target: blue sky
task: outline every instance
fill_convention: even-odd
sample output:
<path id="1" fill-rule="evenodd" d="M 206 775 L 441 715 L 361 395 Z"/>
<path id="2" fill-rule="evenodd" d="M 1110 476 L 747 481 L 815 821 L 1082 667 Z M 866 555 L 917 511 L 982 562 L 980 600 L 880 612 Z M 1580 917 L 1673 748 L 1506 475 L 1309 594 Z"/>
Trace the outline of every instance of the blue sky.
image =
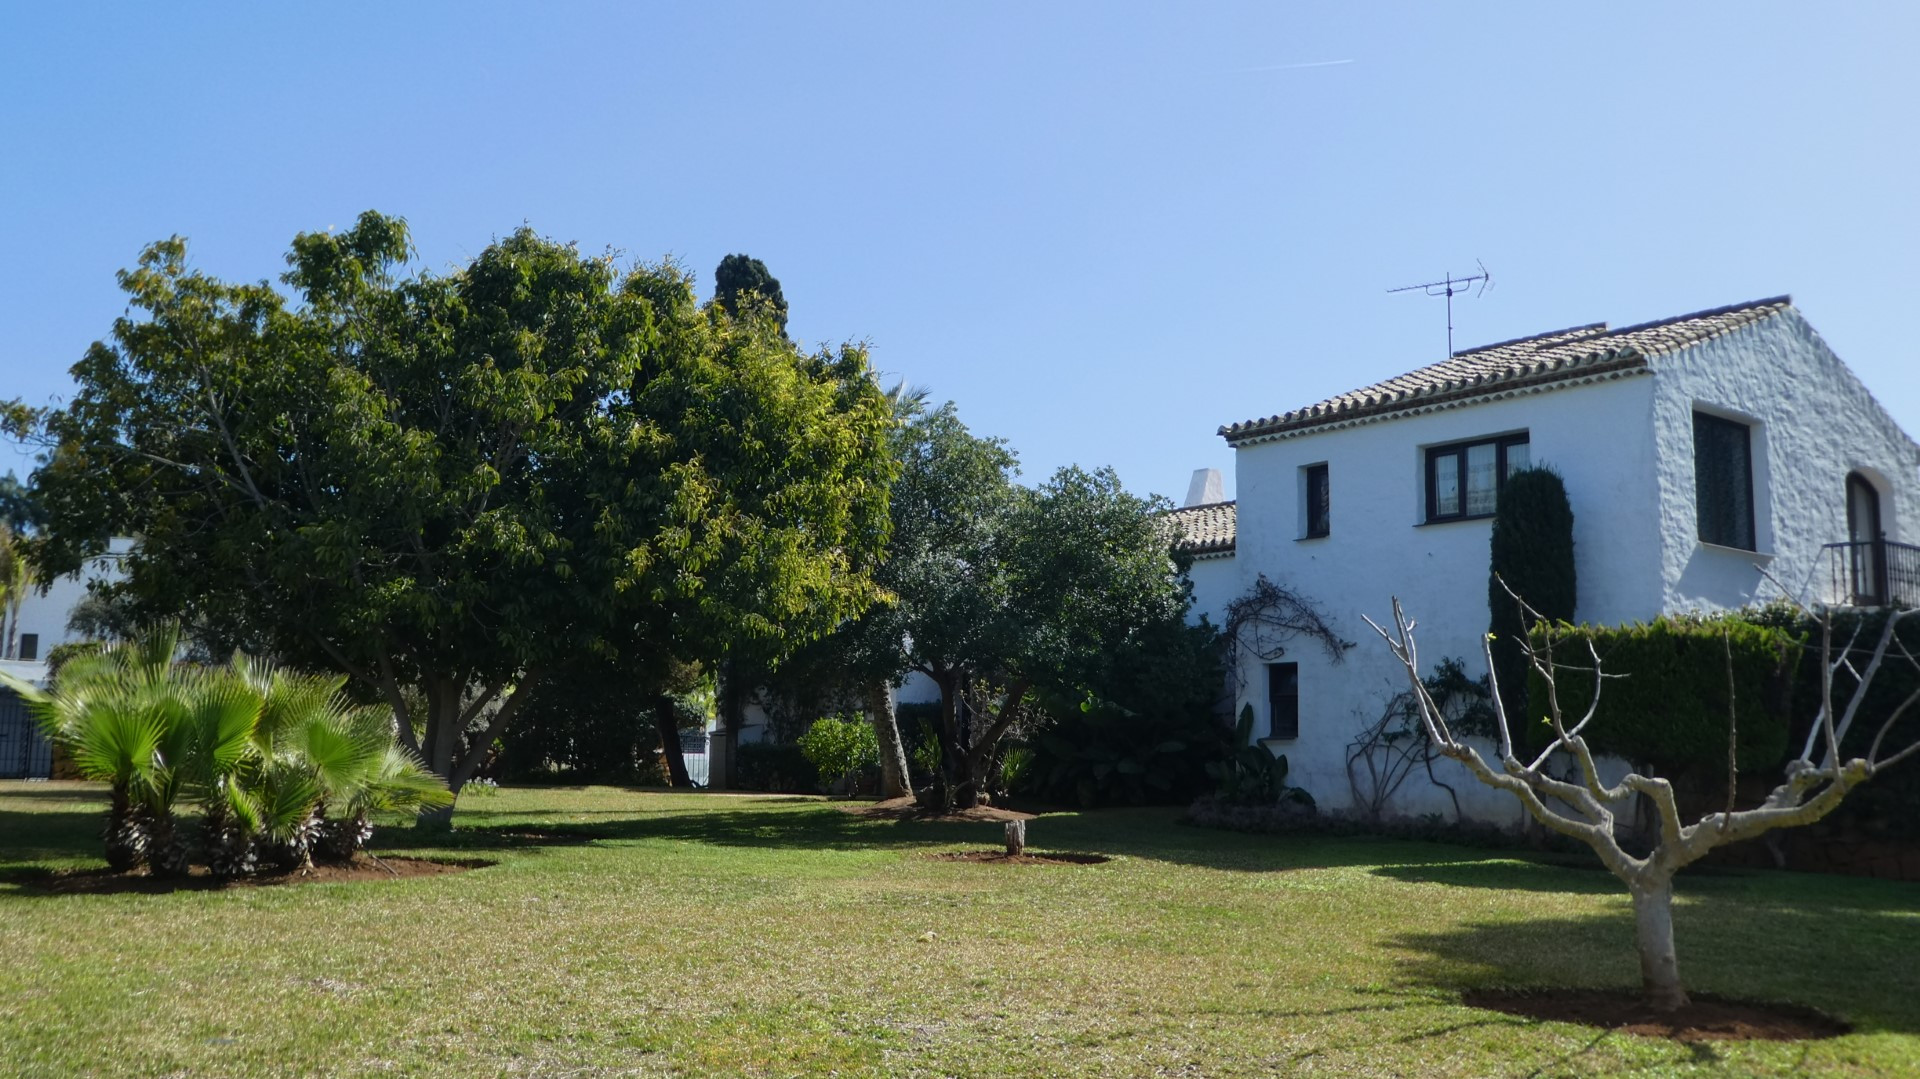
<path id="1" fill-rule="evenodd" d="M 200 268 L 238 280 L 273 277 L 295 232 L 344 225 L 368 207 L 408 218 L 425 264 L 444 269 L 521 224 L 590 249 L 679 258 L 705 279 L 729 251 L 762 257 L 782 281 L 803 341 L 870 340 L 877 365 L 955 401 L 975 431 L 1009 438 L 1033 479 L 1065 463 L 1115 466 L 1131 488 L 1179 497 L 1194 467 L 1232 467 L 1218 425 L 1297 406 L 1443 357 L 1441 302 L 1385 291 L 1485 261 L 1497 287 L 1456 308 L 1461 347 L 1602 319 L 1620 325 L 1786 292 L 1909 432 L 1920 432 L 1920 374 L 1910 312 L 1920 301 L 1919 4 L 1555 4 L 761 4 L 25 5 L 0 6 L 0 395 L 42 403 L 68 391 L 66 370 L 125 307 L 112 279 L 153 238 L 184 234 Z M 31 462 L 0 451 L 0 470 Z"/>

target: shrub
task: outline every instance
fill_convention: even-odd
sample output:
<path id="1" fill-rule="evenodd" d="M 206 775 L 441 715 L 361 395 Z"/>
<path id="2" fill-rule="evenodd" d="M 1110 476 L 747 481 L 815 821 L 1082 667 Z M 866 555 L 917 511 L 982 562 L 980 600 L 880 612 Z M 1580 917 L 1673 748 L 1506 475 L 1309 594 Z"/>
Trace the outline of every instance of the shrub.
<path id="1" fill-rule="evenodd" d="M 734 765 L 733 785 L 738 789 L 788 793 L 816 793 L 819 789 L 819 771 L 797 746 L 791 743 L 747 742 L 737 747 Z"/>
<path id="2" fill-rule="evenodd" d="M 871 723 L 859 716 L 828 716 L 815 720 L 797 742 L 801 754 L 815 767 L 819 784 L 823 790 L 864 768 L 875 766 L 879 763 L 878 741 Z"/>
<path id="3" fill-rule="evenodd" d="M 179 876 L 201 861 L 219 878 L 252 873 L 262 855 L 288 869 L 309 865 L 315 857 L 349 860 L 371 836 L 370 816 L 376 812 L 450 806 L 454 799 L 439 779 L 395 743 L 391 711 L 383 707 L 356 707 L 342 695 L 345 678 L 283 672 L 236 655 L 229 666 L 177 664 L 178 630 L 164 626 L 89 656 L 71 659 L 50 693 L 1 673 L 0 682 L 21 695 L 47 737 L 68 752 L 81 775 L 110 785 L 106 853 L 109 866 L 122 871 L 144 862 L 155 875 Z M 197 830 L 178 811 L 189 801 L 200 810 Z"/>
<path id="4" fill-rule="evenodd" d="M 1593 692 L 1588 643 L 1597 650 L 1607 671 L 1625 675 L 1605 682 L 1595 720 L 1583 733 L 1596 752 L 1611 754 L 1670 776 L 1695 772 L 1721 778 L 1725 772 L 1731 711 L 1737 727 L 1738 764 L 1743 773 L 1775 769 L 1786 759 L 1801 636 L 1789 630 L 1761 625 L 1734 615 L 1711 618 L 1667 618 L 1617 628 L 1563 625 L 1551 628 L 1555 663 L 1559 666 L 1560 700 L 1575 714 L 1565 717 L 1570 725 L 1583 715 Z M 1515 735 L 1536 752 L 1552 739 L 1545 717 L 1546 687 L 1538 672 L 1531 672 L 1524 722 L 1515 716 Z M 1734 696 L 1729 708 L 1727 663 L 1731 648 Z M 1537 648 L 1546 642 L 1547 627 L 1535 627 L 1532 641 Z"/>
<path id="5" fill-rule="evenodd" d="M 941 766 L 941 753 L 938 734 L 941 706 L 938 702 L 902 702 L 896 706 L 896 721 L 908 759 L 910 785 L 917 788 L 932 784 L 939 774 Z"/>
<path id="6" fill-rule="evenodd" d="M 1573 532 L 1574 518 L 1561 476 L 1549 469 L 1537 467 L 1512 473 L 1500 490 L 1490 538 L 1490 575 L 1488 587 L 1493 658 L 1503 700 L 1510 714 L 1518 714 L 1526 700 L 1527 664 L 1520 640 L 1527 627 L 1512 596 L 1517 595 L 1549 622 L 1570 622 L 1576 617 L 1577 597 Z"/>
<path id="7" fill-rule="evenodd" d="M 1856 827 L 1892 837 L 1920 837 L 1920 766 L 1908 765 L 1892 769 L 1854 790 L 1824 825 L 1839 830 Z M 1764 625 L 1778 627 L 1803 641 L 1791 689 L 1793 723 L 1787 735 L 1788 745 L 1795 751 L 1803 744 L 1818 712 L 1821 683 L 1821 629 L 1816 619 L 1788 607 L 1770 607 L 1748 612 L 1747 618 Z M 1887 609 L 1850 609 L 1833 611 L 1831 649 L 1836 660 L 1851 640 L 1855 671 L 1863 666 L 1886 627 Z M 1861 708 L 1862 718 L 1885 717 L 1920 688 L 1920 673 L 1904 662 L 1886 662 L 1880 668 Z M 1880 723 L 1863 721 L 1855 726 L 1842 748 L 1844 756 L 1864 756 Z M 1920 741 L 1920 713 L 1912 709 L 1888 735 L 1890 745 Z M 1856 687 L 1856 680 L 1844 669 L 1835 676 L 1831 694 L 1836 708 L 1843 708 Z M 1920 655 L 1920 626 L 1910 619 L 1898 625 L 1898 642 L 1914 655 Z"/>
<path id="8" fill-rule="evenodd" d="M 1273 754 L 1252 737 L 1254 716 L 1251 704 L 1242 705 L 1234 735 L 1234 748 L 1222 759 L 1208 763 L 1207 772 L 1219 785 L 1213 797 L 1222 804 L 1249 806 L 1286 806 L 1291 813 L 1314 813 L 1315 801 L 1304 788 L 1290 786 L 1285 782 L 1290 766 L 1285 754 Z"/>
<path id="9" fill-rule="evenodd" d="M 1141 627 L 1126 646 L 1114 652 L 1084 686 L 1055 688 L 1039 695 L 1043 719 L 1026 741 L 1035 755 L 1018 790 L 1050 801 L 1091 805 L 1183 804 L 1211 786 L 1210 766 L 1229 754 L 1228 731 L 1212 711 L 1224 683 L 1219 635 L 1209 627 L 1171 618 Z"/>

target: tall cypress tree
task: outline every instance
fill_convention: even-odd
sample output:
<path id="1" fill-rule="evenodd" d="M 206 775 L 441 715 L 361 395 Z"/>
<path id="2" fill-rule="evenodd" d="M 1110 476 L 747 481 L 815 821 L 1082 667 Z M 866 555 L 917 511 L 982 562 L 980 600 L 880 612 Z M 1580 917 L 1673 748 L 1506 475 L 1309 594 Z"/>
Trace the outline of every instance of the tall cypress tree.
<path id="1" fill-rule="evenodd" d="M 1577 597 L 1573 533 L 1573 514 L 1561 476 L 1548 468 L 1535 467 L 1511 474 L 1501 489 L 1491 535 L 1489 594 L 1493 660 L 1502 702 L 1511 718 L 1526 716 L 1527 668 L 1523 645 L 1527 625 L 1509 589 L 1547 620 L 1572 621 L 1575 617 Z"/>

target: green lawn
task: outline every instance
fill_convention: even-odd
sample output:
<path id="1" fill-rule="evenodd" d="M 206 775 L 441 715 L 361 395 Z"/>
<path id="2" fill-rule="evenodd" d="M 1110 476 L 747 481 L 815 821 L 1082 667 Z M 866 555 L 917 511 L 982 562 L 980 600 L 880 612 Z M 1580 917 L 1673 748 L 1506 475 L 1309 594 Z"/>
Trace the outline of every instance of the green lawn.
<path id="1" fill-rule="evenodd" d="M 860 821 L 819 800 L 589 789 L 517 790 L 462 801 L 453 836 L 431 842 L 391 829 L 375 841 L 390 852 L 497 859 L 477 872 L 390 882 L 99 896 L 43 895 L 28 886 L 42 867 L 95 864 L 101 790 L 87 785 L 0 783 L 0 1073 L 332 1074 L 1183 1075 L 1920 1074 L 1920 886 L 1786 874 L 1730 873 L 1684 877 L 1677 929 L 1683 970 L 1695 990 L 1813 1005 L 1855 1023 L 1858 1033 L 1822 1043 L 1678 1046 L 1464 1008 L 1460 990 L 1480 985 L 1631 985 L 1636 979 L 1627 909 L 1610 876 L 1431 844 L 1245 837 L 1176 826 L 1169 810 L 1047 815 L 1029 825 L 1035 848 L 1108 853 L 1112 862 L 1090 866 L 980 865 L 929 860 L 927 852 L 997 842 L 998 827 Z M 507 838 L 487 830 L 536 825 L 588 833 L 592 842 L 568 845 Z"/>

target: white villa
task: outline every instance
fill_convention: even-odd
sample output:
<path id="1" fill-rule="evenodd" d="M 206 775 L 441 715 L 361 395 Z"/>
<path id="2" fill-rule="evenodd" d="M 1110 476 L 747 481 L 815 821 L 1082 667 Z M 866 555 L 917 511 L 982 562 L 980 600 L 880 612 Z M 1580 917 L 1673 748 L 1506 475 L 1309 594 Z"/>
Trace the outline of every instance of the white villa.
<path id="1" fill-rule="evenodd" d="M 1575 515 L 1578 621 L 1616 625 L 1671 613 L 1733 608 L 1779 596 L 1776 580 L 1803 599 L 1848 603 L 1920 602 L 1920 550 L 1901 545 L 1920 541 L 1920 447 L 1903 432 L 1784 296 L 1616 330 L 1597 323 L 1461 352 L 1446 360 L 1287 413 L 1225 425 L 1219 432 L 1235 450 L 1237 501 L 1207 501 L 1204 493 L 1173 515 L 1195 560 L 1196 611 L 1222 626 L 1227 605 L 1262 576 L 1313 599 L 1340 636 L 1358 643 L 1335 662 L 1319 645 L 1301 640 L 1267 663 L 1243 659 L 1235 711 L 1251 703 L 1262 744 L 1289 757 L 1290 779 L 1332 810 L 1352 806 L 1347 746 L 1405 684 L 1405 675 L 1361 617 L 1388 623 L 1395 595 L 1415 619 L 1424 663 L 1459 656 L 1475 676 L 1485 671 L 1480 644 L 1487 630 L 1490 520 L 1505 475 L 1529 464 L 1552 466 L 1563 477 Z M 1467 816 L 1513 824 L 1521 812 L 1513 799 L 1481 787 L 1457 764 L 1440 760 Z M 1420 774 L 1401 787 L 1390 812 L 1452 813 L 1453 803 Z"/>

